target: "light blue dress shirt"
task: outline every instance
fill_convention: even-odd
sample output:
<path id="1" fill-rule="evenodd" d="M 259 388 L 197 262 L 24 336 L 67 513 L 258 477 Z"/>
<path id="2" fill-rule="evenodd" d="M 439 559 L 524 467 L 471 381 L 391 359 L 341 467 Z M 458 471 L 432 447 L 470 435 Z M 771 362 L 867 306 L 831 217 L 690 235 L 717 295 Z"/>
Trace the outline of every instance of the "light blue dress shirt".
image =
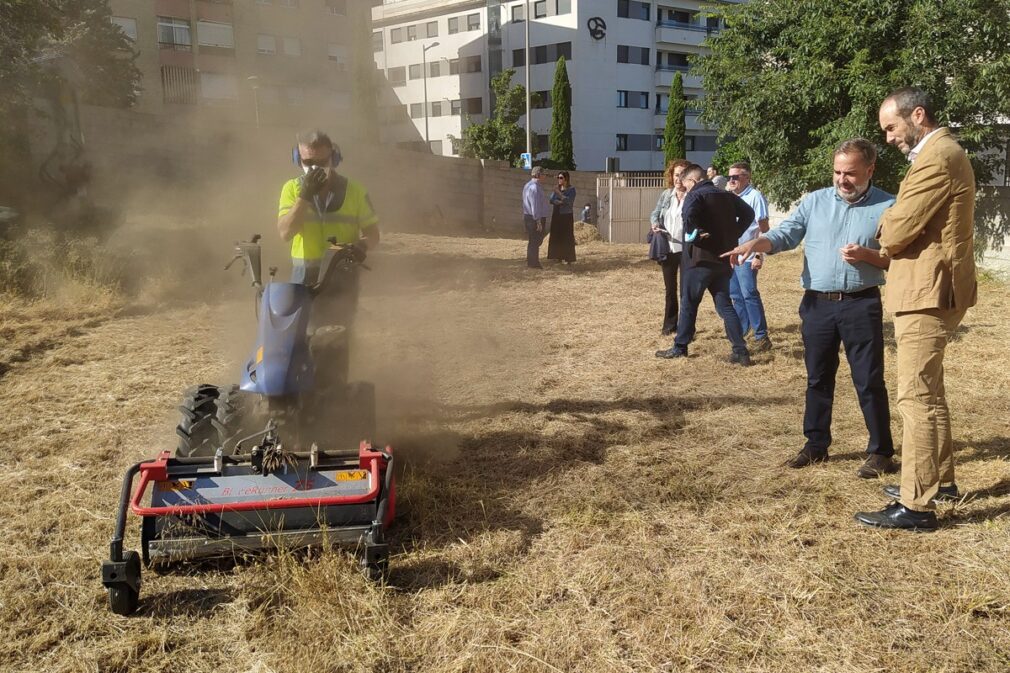
<path id="1" fill-rule="evenodd" d="M 761 192 L 754 188 L 753 185 L 748 185 L 748 187 L 738 195 L 751 207 L 755 214 L 755 219 L 739 238 L 738 243 L 741 245 L 759 236 L 760 234 L 759 221 L 769 219 L 769 213 L 767 203 Z"/>
<path id="2" fill-rule="evenodd" d="M 523 191 L 523 201 L 524 215 L 528 215 L 532 217 L 536 220 L 549 217 L 551 213 L 547 197 L 536 178 L 533 178 L 525 184 Z"/>
<path id="3" fill-rule="evenodd" d="M 797 208 L 780 225 L 763 235 L 772 243 L 772 254 L 793 249 L 804 241 L 804 265 L 801 278 L 802 285 L 805 289 L 823 292 L 855 292 L 885 283 L 884 270 L 864 262 L 850 264 L 841 258 L 840 248 L 851 243 L 878 250 L 880 246 L 875 237 L 878 222 L 883 212 L 896 201 L 891 194 L 872 186 L 857 203 L 850 204 L 839 196 L 833 186 L 809 193 L 801 201 Z"/>

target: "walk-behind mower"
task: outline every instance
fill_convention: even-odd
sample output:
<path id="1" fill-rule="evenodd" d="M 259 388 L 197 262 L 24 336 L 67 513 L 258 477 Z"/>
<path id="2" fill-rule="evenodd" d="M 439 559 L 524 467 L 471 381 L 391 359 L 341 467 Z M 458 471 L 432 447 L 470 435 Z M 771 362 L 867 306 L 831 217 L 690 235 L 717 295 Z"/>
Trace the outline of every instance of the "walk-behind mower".
<path id="1" fill-rule="evenodd" d="M 348 326 L 352 319 L 358 269 L 365 266 L 363 249 L 331 241 L 316 284 L 272 282 L 277 269 L 270 268 L 270 283 L 262 284 L 258 234 L 249 242 L 238 242 L 232 263 L 239 260 L 250 273 L 257 297 L 258 333 L 252 356 L 242 370 L 241 384 L 225 388 L 203 384 L 187 390 L 180 408 L 179 442 L 174 455 L 165 450 L 154 460 L 133 464 L 124 476 L 109 560 L 102 563 L 102 582 L 108 590 L 111 611 L 123 615 L 132 613 L 138 605 L 142 565 L 157 569 L 196 559 L 244 556 L 265 549 L 340 545 L 356 549 L 363 572 L 372 580 L 382 579 L 387 569 L 388 546 L 384 534 L 394 515 L 395 495 L 392 448 L 374 449 L 375 401 L 372 384 L 347 382 Z M 141 518 L 140 552 L 123 549 L 129 509 Z M 329 324 L 345 299 L 343 324 Z"/>

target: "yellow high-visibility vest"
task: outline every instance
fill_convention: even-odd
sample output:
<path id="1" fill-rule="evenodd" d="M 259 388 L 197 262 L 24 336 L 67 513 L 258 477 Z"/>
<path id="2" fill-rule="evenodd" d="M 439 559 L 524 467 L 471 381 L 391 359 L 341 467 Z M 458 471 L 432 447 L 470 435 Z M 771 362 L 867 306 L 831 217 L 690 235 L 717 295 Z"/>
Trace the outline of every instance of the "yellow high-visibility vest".
<path id="1" fill-rule="evenodd" d="M 362 231 L 377 224 L 378 220 L 364 186 L 347 178 L 347 186 L 343 201 L 336 210 L 326 203 L 334 198 L 332 193 L 324 197 L 316 197 L 303 222 L 301 231 L 291 239 L 291 258 L 301 260 L 320 260 L 324 255 L 329 237 L 335 237 L 338 243 L 355 243 L 360 239 Z M 298 198 L 302 185 L 302 177 L 287 180 L 282 189 L 279 204 L 279 217 L 288 213 Z"/>

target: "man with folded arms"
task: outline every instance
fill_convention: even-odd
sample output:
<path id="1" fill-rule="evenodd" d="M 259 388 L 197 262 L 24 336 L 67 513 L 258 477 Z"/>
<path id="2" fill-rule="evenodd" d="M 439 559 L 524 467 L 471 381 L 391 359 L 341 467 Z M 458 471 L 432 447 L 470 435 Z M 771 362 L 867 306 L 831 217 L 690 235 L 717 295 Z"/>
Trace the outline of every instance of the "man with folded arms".
<path id="1" fill-rule="evenodd" d="M 879 287 L 884 283 L 888 259 L 881 256 L 875 236 L 881 214 L 895 202 L 893 196 L 871 185 L 877 153 L 871 142 L 858 138 L 842 142 L 835 150 L 833 162 L 833 186 L 809 193 L 779 226 L 723 255 L 736 264 L 756 252 L 774 253 L 794 249 L 804 240 L 804 263 L 801 280 L 805 292 L 799 309 L 807 374 L 806 398 L 803 429 L 807 444 L 785 465 L 792 468 L 801 468 L 827 460 L 832 439 L 831 426 L 836 373 L 839 365 L 839 346 L 843 344 L 869 437 L 865 461 L 857 471 L 857 477 L 870 478 L 896 471 L 887 392 L 884 381 L 883 312 Z"/>

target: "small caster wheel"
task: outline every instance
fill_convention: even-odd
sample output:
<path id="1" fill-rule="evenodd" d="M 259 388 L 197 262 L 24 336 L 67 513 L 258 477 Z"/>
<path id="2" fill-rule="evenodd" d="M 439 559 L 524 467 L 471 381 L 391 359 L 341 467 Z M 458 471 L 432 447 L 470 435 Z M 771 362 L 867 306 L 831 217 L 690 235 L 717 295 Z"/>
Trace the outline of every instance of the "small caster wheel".
<path id="1" fill-rule="evenodd" d="M 139 602 L 139 591 L 133 588 L 124 582 L 108 587 L 109 606 L 112 612 L 119 615 L 131 615 L 136 609 Z M 140 556 L 136 551 L 130 550 L 124 553 L 124 561 L 128 564 L 130 572 L 139 578 L 141 571 L 141 561 Z"/>

